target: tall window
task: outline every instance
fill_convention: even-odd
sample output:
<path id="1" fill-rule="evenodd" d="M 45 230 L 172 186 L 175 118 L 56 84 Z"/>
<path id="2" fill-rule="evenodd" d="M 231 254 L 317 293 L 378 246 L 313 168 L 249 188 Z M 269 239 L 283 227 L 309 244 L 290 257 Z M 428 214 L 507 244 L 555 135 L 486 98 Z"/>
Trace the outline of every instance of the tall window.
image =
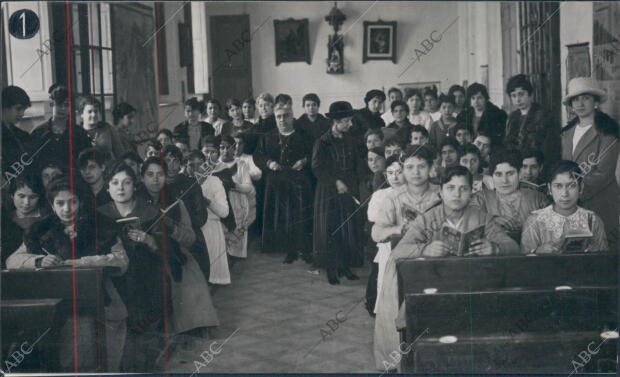
<path id="1" fill-rule="evenodd" d="M 71 64 L 73 92 L 78 96 L 91 94 L 96 96 L 103 105 L 105 110 L 110 110 L 114 103 L 113 51 L 110 30 L 110 8 L 108 4 L 102 3 L 84 3 L 71 5 L 72 28 L 71 39 Z M 101 111 L 102 120 L 105 120 L 105 111 Z"/>
<path id="2" fill-rule="evenodd" d="M 159 85 L 159 95 L 169 95 L 167 60 L 167 50 L 165 26 L 166 19 L 165 14 L 165 5 L 162 1 L 155 3 L 155 15 L 157 35 L 157 70 Z"/>

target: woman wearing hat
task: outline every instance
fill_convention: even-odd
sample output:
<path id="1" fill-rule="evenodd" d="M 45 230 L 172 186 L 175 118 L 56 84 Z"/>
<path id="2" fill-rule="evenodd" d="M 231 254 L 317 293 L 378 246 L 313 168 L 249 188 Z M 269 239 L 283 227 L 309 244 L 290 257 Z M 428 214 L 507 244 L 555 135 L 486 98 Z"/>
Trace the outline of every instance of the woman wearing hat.
<path id="1" fill-rule="evenodd" d="M 351 135 L 356 136 L 364 135 L 368 129 L 380 129 L 386 126 L 384 121 L 381 116 L 380 110 L 386 98 L 385 94 L 380 90 L 374 89 L 367 92 L 364 99 L 366 106 L 362 109 L 357 110 L 354 117 L 355 126 L 351 131 Z"/>
<path id="2" fill-rule="evenodd" d="M 314 144 L 312 159 L 312 171 L 318 180 L 315 197 L 314 212 L 314 250 L 317 255 L 317 266 L 326 268 L 329 284 L 339 284 L 338 277 L 343 275 L 351 281 L 359 278 L 350 270 L 350 266 L 361 266 L 362 262 L 360 239 L 359 235 L 360 229 L 359 219 L 352 216 L 358 205 L 357 201 L 358 192 L 357 165 L 361 159 L 358 153 L 357 140 L 348 133 L 352 125 L 352 119 L 355 113 L 350 103 L 343 101 L 338 101 L 331 104 L 327 115 L 332 121 L 331 129 L 320 137 Z"/>
<path id="3" fill-rule="evenodd" d="M 584 208 L 594 211 L 604 222 L 607 233 L 608 243 L 611 250 L 618 250 L 618 238 L 617 234 L 619 213 L 618 200 L 620 192 L 615 176 L 618 160 L 619 146 L 618 142 L 619 134 L 619 127 L 617 122 L 597 107 L 607 99 L 606 93 L 597 86 L 591 78 L 579 77 L 571 80 L 568 86 L 568 93 L 563 100 L 564 104 L 571 107 L 576 116 L 561 131 L 562 160 L 571 160 L 578 163 L 584 175 L 584 187 L 581 196 L 581 203 Z"/>

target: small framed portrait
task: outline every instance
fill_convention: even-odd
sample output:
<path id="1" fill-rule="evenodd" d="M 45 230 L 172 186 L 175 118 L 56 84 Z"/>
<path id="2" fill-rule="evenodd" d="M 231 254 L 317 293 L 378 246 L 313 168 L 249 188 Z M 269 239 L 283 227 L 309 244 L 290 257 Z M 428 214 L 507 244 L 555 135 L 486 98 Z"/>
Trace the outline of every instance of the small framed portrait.
<path id="1" fill-rule="evenodd" d="M 378 21 L 374 22 L 364 21 L 364 34 L 363 63 L 370 60 L 392 60 L 393 63 L 396 63 L 396 31 L 397 23 L 396 21 L 390 22 Z"/>
<path id="2" fill-rule="evenodd" d="M 286 20 L 274 20 L 276 65 L 277 67 L 280 63 L 291 62 L 305 62 L 311 64 L 309 45 L 309 23 L 307 19 L 296 20 L 291 18 Z"/>

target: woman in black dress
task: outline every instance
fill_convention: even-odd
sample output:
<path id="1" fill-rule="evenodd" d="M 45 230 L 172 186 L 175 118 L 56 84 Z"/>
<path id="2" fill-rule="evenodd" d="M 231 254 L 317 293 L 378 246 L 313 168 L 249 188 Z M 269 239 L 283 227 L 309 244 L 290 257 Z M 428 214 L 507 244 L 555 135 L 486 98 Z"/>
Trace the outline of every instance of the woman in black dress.
<path id="1" fill-rule="evenodd" d="M 362 259 L 359 234 L 360 228 L 359 220 L 353 215 L 359 206 L 358 193 L 357 165 L 361 159 L 358 155 L 358 143 L 348 132 L 352 125 L 352 119 L 355 113 L 350 103 L 343 101 L 336 101 L 330 107 L 330 111 L 327 115 L 333 122 L 331 129 L 320 137 L 315 143 L 312 158 L 312 170 L 318 180 L 315 197 L 314 226 L 314 249 L 317 254 L 318 265 L 327 269 L 327 276 L 330 284 L 339 284 L 338 275 L 344 275 L 350 280 L 359 279 L 349 268 L 353 266 L 358 267 L 362 265 Z"/>

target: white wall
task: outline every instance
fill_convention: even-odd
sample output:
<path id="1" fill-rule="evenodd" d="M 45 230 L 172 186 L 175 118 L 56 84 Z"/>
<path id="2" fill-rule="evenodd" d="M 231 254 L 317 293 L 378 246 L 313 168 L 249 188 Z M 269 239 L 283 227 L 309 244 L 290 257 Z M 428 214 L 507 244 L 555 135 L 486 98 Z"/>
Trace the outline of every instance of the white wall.
<path id="1" fill-rule="evenodd" d="M 338 2 L 338 7 L 347 17 L 339 33 L 346 32 L 344 39 L 344 53 L 345 73 L 341 75 L 326 74 L 326 66 L 328 35 L 334 31 L 324 19 L 332 7 L 334 2 L 206 2 L 205 7 L 207 17 L 218 15 L 249 14 L 251 33 L 270 16 L 263 27 L 255 33 L 251 41 L 253 90 L 255 95 L 266 91 L 274 95 L 283 92 L 293 96 L 295 116 L 302 114 L 301 99 L 305 93 L 316 92 L 322 99 L 322 111 L 327 111 L 330 103 L 336 100 L 348 100 L 356 107 L 364 107 L 363 97 L 366 91 L 375 88 L 386 90 L 401 83 L 441 81 L 440 90 L 445 91 L 454 83 L 461 83 L 464 78 L 459 76 L 459 20 L 443 36 L 441 40 L 429 52 L 402 74 L 415 57 L 414 48 L 423 49 L 420 45 L 435 30 L 441 33 L 457 16 L 457 3 L 450 2 Z M 311 66 L 304 62 L 275 64 L 275 53 L 273 20 L 283 20 L 289 18 L 300 19 L 308 17 Z M 380 18 L 384 21 L 397 21 L 397 64 L 387 61 L 369 61 L 362 65 L 363 21 L 376 21 Z"/>

